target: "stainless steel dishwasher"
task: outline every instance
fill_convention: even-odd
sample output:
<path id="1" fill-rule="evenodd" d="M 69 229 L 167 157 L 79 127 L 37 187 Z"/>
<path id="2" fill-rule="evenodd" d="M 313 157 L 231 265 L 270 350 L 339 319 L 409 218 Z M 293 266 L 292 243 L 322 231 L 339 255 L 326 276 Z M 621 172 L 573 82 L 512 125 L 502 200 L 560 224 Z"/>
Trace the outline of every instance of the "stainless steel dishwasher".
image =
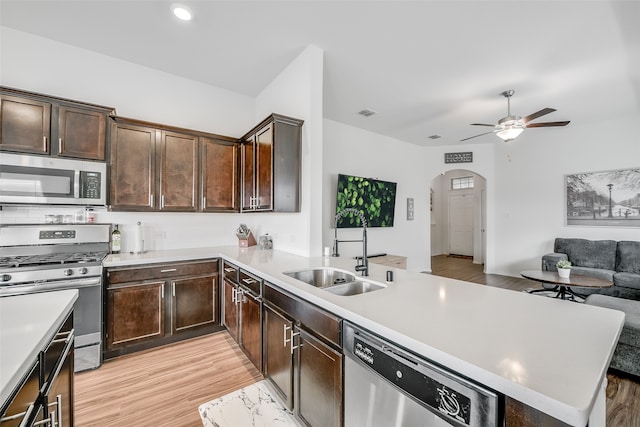
<path id="1" fill-rule="evenodd" d="M 497 426 L 500 422 L 499 397 L 496 393 L 416 356 L 381 338 L 344 321 L 343 345 L 345 357 L 344 375 L 345 427 L 397 427 L 480 426 L 484 427 Z"/>

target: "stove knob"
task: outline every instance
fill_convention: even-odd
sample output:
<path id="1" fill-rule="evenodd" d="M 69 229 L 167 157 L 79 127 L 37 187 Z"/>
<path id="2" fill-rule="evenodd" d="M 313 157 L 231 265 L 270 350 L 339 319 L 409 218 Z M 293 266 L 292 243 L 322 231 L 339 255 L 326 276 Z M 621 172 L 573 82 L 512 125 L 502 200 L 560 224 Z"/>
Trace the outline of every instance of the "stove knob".
<path id="1" fill-rule="evenodd" d="M 80 275 L 81 274 L 84 275 L 88 273 L 88 269 L 85 267 L 84 267 L 79 270 Z"/>
<path id="2" fill-rule="evenodd" d="M 3 274 L 0 279 L 0 281 L 5 282 L 7 282 L 11 280 L 11 275 L 7 274 Z"/>
<path id="3" fill-rule="evenodd" d="M 63 273 L 65 276 L 69 276 L 73 275 L 73 270 L 71 269 L 65 269 L 63 272 Z"/>

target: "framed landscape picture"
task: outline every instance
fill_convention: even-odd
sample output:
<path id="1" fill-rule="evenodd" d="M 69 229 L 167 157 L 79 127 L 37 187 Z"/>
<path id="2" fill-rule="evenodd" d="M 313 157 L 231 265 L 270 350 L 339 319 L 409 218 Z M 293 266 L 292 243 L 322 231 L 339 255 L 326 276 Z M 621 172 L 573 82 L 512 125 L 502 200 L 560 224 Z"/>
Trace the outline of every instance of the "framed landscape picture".
<path id="1" fill-rule="evenodd" d="M 640 227 L 640 168 L 599 172 L 580 173 L 566 176 L 566 213 L 567 225 L 598 226 Z"/>

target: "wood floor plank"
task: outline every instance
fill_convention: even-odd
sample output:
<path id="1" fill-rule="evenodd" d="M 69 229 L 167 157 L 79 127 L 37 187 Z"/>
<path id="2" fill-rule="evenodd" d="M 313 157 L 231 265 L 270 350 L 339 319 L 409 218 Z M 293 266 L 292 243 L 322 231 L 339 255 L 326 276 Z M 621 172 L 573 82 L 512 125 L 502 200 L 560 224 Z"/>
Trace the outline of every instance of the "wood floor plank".
<path id="1" fill-rule="evenodd" d="M 125 426 L 165 426 L 186 427 L 202 425 L 197 411 L 198 405 L 260 380 L 261 376 L 226 332 L 222 332 L 163 347 L 107 361 L 97 370 L 75 374 L 75 384 L 76 426 L 120 427 Z"/>

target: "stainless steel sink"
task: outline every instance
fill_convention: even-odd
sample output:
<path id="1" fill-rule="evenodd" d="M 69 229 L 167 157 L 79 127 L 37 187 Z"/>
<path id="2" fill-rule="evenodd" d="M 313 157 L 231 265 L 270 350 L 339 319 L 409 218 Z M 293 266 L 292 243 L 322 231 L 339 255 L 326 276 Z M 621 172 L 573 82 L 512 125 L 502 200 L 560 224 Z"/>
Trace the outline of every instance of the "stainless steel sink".
<path id="1" fill-rule="evenodd" d="M 370 292 L 381 289 L 385 288 L 387 286 L 380 284 L 374 283 L 366 281 L 357 281 L 353 282 L 337 285 L 324 289 L 326 291 L 337 295 L 348 296 L 357 295 Z"/>
<path id="2" fill-rule="evenodd" d="M 349 296 L 362 294 L 385 288 L 386 285 L 374 282 L 363 280 L 358 280 L 355 275 L 350 273 L 328 267 L 314 269 L 285 272 L 283 274 L 336 295 Z"/>
<path id="3" fill-rule="evenodd" d="M 331 268 L 318 268 L 314 269 L 297 271 L 287 272 L 282 273 L 293 278 L 319 288 L 323 288 L 345 283 L 355 281 L 356 277 L 352 274 Z"/>

